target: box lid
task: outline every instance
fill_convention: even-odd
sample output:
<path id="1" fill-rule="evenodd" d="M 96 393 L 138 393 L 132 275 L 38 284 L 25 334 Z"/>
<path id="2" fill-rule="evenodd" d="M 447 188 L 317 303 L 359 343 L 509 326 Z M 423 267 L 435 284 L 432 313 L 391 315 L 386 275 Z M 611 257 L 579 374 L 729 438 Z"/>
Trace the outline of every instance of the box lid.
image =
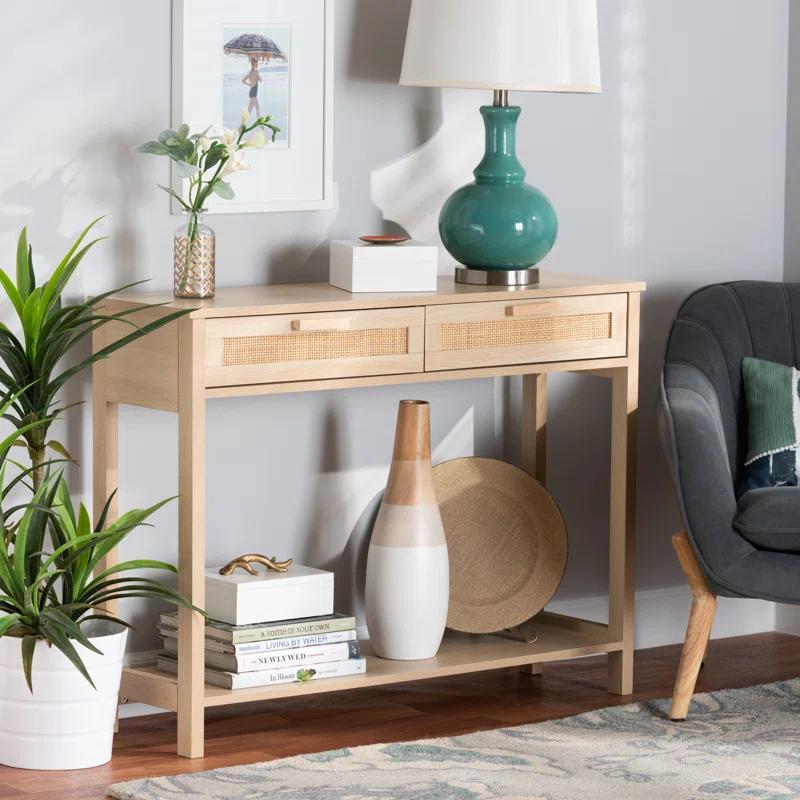
<path id="1" fill-rule="evenodd" d="M 381 245 L 371 244 L 358 240 L 335 240 L 331 242 L 332 247 L 342 248 L 352 252 L 352 258 L 354 262 L 365 263 L 369 262 L 378 263 L 438 262 L 438 249 L 435 245 L 427 244 L 413 240 L 391 245 Z"/>
<path id="2" fill-rule="evenodd" d="M 318 581 L 329 576 L 332 581 L 334 573 L 294 563 L 287 572 L 281 573 L 270 570 L 266 571 L 259 567 L 259 575 L 253 576 L 241 570 L 236 570 L 232 575 L 224 576 L 219 574 L 220 567 L 206 569 L 206 580 L 207 584 L 235 586 L 237 592 L 255 590 L 262 590 L 283 585 L 287 582 L 304 583 Z"/>

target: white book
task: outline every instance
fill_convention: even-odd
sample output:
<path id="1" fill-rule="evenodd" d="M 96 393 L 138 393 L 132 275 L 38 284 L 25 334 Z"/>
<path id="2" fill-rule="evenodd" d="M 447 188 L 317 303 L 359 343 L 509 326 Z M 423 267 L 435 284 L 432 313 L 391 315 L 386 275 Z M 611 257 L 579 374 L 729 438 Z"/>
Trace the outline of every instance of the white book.
<path id="1" fill-rule="evenodd" d="M 205 670 L 205 683 L 228 689 L 242 689 L 297 682 L 303 682 L 328 678 L 352 676 L 366 673 L 366 659 L 362 658 L 318 664 L 312 666 L 283 669 L 264 670 L 239 674 L 209 668 Z M 157 664 L 158 670 L 177 675 L 177 660 L 167 654 L 158 656 Z"/>
<path id="2" fill-rule="evenodd" d="M 250 654 L 237 654 L 221 653 L 205 650 L 205 665 L 230 672 L 240 673 L 286 667 L 339 661 L 360 657 L 360 647 L 358 641 L 351 641 L 326 645 L 297 648 L 289 650 Z M 165 638 L 164 644 L 166 653 L 177 655 L 177 639 Z"/>
<path id="3" fill-rule="evenodd" d="M 311 647 L 353 641 L 357 640 L 357 633 L 354 629 L 329 633 L 313 634 L 237 644 L 232 644 L 206 635 L 205 642 L 205 651 L 210 652 L 226 653 L 239 655 L 296 649 L 303 647 Z M 177 639 L 177 628 L 161 624 L 157 627 L 162 638 Z M 175 649 L 169 652 L 177 652 Z"/>
<path id="4" fill-rule="evenodd" d="M 206 619 L 206 636 L 230 643 L 237 644 L 318 633 L 330 633 L 335 631 L 352 630 L 356 628 L 355 617 L 337 613 L 319 617 L 287 620 L 274 623 L 244 625 L 236 626 L 218 620 Z M 161 614 L 160 619 L 162 625 L 177 628 L 178 612 L 166 612 Z"/>

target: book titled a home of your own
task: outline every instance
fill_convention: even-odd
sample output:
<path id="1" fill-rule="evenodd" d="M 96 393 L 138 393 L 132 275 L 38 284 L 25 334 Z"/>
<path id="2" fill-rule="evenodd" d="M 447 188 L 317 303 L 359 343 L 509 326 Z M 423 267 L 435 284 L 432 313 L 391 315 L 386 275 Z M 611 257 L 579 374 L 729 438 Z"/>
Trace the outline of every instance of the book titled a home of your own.
<path id="1" fill-rule="evenodd" d="M 206 636 L 226 643 L 239 644 L 282 638 L 328 633 L 355 629 L 355 617 L 338 613 L 311 618 L 291 619 L 268 623 L 256 623 L 238 626 L 210 619 L 206 620 Z M 177 612 L 161 614 L 160 620 L 162 627 L 177 630 Z"/>
<path id="2" fill-rule="evenodd" d="M 295 666 L 241 673 L 236 673 L 209 668 L 205 669 L 205 683 L 227 689 L 242 689 L 297 682 L 305 682 L 328 678 L 352 676 L 366 673 L 366 658 L 358 657 L 347 660 L 301 666 Z M 157 666 L 159 670 L 177 675 L 177 659 L 167 653 L 158 656 Z"/>
<path id="3" fill-rule="evenodd" d="M 298 648 L 315 647 L 357 640 L 357 633 L 355 629 L 327 633 L 309 634 L 303 636 L 285 637 L 238 644 L 234 644 L 206 636 L 204 642 L 206 652 L 234 654 L 238 656 L 259 653 L 288 650 L 293 650 Z M 159 625 L 158 629 L 160 636 L 165 640 L 165 649 L 170 652 L 177 653 L 177 629 L 169 626 Z"/>

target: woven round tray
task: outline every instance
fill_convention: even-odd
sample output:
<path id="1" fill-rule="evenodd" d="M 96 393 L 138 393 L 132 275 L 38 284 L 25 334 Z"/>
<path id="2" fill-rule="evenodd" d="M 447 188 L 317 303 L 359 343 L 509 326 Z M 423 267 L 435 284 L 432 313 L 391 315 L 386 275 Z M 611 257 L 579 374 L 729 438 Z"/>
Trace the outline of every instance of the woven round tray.
<path id="1" fill-rule="evenodd" d="M 540 611 L 554 594 L 563 576 L 567 557 L 567 535 L 562 515 L 554 500 L 541 484 L 521 469 L 497 460 L 481 458 L 462 458 L 439 464 L 433 471 L 435 490 L 443 521 L 450 561 L 450 589 L 447 627 L 469 633 L 491 633 L 519 625 Z"/>

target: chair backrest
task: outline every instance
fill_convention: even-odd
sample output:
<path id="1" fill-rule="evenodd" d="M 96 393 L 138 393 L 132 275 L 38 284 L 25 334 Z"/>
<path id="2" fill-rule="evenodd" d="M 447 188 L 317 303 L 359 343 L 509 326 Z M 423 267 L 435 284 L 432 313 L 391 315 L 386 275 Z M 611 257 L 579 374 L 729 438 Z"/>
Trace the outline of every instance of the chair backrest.
<path id="1" fill-rule="evenodd" d="M 742 357 L 749 356 L 800 367 L 800 285 L 755 281 L 742 281 L 708 286 L 697 291 L 686 300 L 676 316 L 666 349 L 664 374 L 665 388 L 670 389 L 670 365 L 689 365 L 702 372 L 712 385 L 717 396 L 732 475 L 737 485 L 746 451 L 746 410 L 741 373 Z"/>

